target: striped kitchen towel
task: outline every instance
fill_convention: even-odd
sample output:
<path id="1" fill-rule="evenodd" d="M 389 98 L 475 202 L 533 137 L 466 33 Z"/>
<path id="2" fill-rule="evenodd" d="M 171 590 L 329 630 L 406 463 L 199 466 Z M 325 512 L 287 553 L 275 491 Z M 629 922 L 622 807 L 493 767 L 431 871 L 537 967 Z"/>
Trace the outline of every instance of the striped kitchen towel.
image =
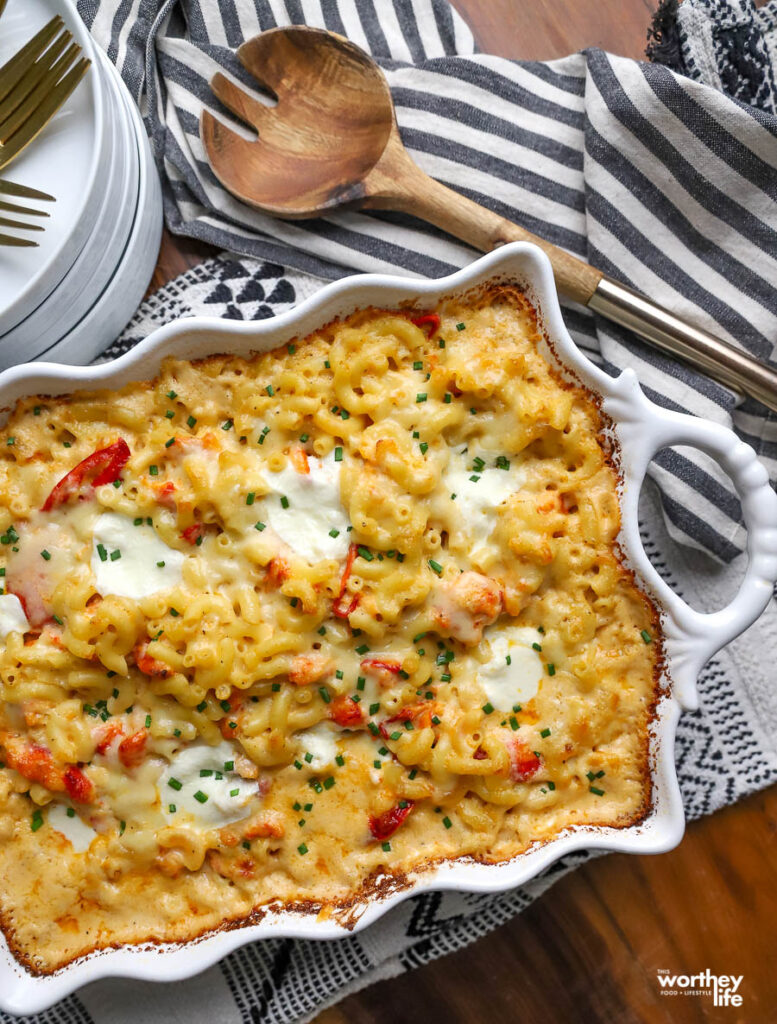
<path id="1" fill-rule="evenodd" d="M 233 250 L 188 272 L 150 298 L 108 355 L 117 355 L 172 317 L 203 313 L 246 319 L 271 316 L 311 293 L 325 279 L 365 270 L 439 276 L 474 257 L 468 248 L 408 218 L 382 213 L 339 213 L 314 222 L 281 223 L 243 207 L 222 190 L 205 163 L 196 125 L 203 105 L 221 114 L 206 85 L 216 68 L 243 80 L 232 51 L 246 37 L 277 24 L 305 22 L 338 30 L 374 54 L 390 79 L 404 141 L 422 166 L 444 182 L 554 241 L 763 358 L 773 358 L 777 310 L 776 117 L 661 67 L 639 64 L 594 50 L 549 63 L 514 62 L 476 53 L 471 33 L 443 0 L 82 0 L 78 10 L 121 71 L 143 111 L 164 181 L 167 222 L 171 229 Z M 37 1024 L 282 1024 L 304 1020 L 349 992 L 461 948 L 517 914 L 588 854 L 580 853 L 561 862 L 525 887 L 497 895 L 429 893 L 408 900 L 366 931 L 331 943 L 269 939 L 242 949 L 194 980 L 162 986 L 122 979 L 93 983 L 36 1019 Z M 677 740 L 678 772 L 689 819 L 706 813 L 777 780 L 777 700 L 764 653 L 777 650 L 777 601 L 756 626 L 709 663 L 700 679 L 701 709 L 681 720 Z M 738 503 L 726 478 L 694 452 L 680 449 L 657 459 L 641 516 L 643 540 L 658 569 L 679 592 L 707 609 L 735 584 L 743 540 Z M 729 392 L 580 309 L 568 305 L 566 319 L 585 353 L 611 372 L 633 365 L 651 398 L 734 425 L 775 471 L 777 467 L 777 422 L 754 402 L 738 402 Z M 750 0 L 684 0 L 689 3 L 739 12 Z"/>
<path id="2" fill-rule="evenodd" d="M 421 166 L 446 184 L 567 249 L 764 360 L 774 360 L 777 335 L 777 117 L 668 70 L 592 50 L 548 63 L 518 62 L 476 53 L 471 32 L 445 0 L 232 0 L 219 4 L 192 0 L 81 0 L 78 8 L 141 104 L 164 182 L 166 219 L 171 231 L 329 279 L 362 270 L 441 276 L 473 259 L 472 249 L 405 215 L 349 212 L 309 221 L 282 222 L 244 206 L 222 188 L 207 165 L 197 126 L 203 106 L 226 117 L 207 85 L 217 69 L 250 85 L 233 52 L 243 39 L 279 24 L 303 22 L 341 32 L 374 55 L 389 78 L 403 139 Z M 577 306 L 566 306 L 566 321 L 580 346 L 611 373 L 632 365 L 650 397 L 663 404 L 734 425 L 777 475 L 777 422 L 755 401 L 738 402 L 728 390 Z M 745 545 L 739 502 L 728 480 L 712 462 L 691 448 L 661 452 L 651 467 L 672 535 L 729 562 Z M 739 10 L 752 0 L 703 0 L 709 8 Z"/>

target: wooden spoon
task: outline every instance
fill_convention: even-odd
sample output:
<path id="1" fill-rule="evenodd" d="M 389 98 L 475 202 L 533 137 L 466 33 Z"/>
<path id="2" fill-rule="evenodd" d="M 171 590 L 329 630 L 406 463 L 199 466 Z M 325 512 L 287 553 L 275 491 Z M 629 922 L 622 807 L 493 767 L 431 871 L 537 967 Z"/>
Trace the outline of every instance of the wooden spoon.
<path id="1" fill-rule="evenodd" d="M 242 64 L 276 101 L 274 106 L 262 103 L 218 72 L 210 82 L 214 93 L 228 109 L 259 134 L 248 140 L 204 110 L 201 119 L 201 136 L 211 167 L 224 187 L 245 203 L 284 219 L 308 218 L 342 207 L 353 206 L 399 210 L 429 222 L 484 252 L 510 241 L 529 241 L 541 247 L 551 260 L 559 292 L 630 328 L 659 347 L 688 360 L 721 382 L 755 397 L 777 411 L 777 373 L 720 339 L 691 325 L 570 254 L 432 179 L 416 165 L 401 142 L 388 83 L 376 63 L 353 43 L 336 34 L 302 25 L 269 30 L 244 43 L 236 53 Z"/>

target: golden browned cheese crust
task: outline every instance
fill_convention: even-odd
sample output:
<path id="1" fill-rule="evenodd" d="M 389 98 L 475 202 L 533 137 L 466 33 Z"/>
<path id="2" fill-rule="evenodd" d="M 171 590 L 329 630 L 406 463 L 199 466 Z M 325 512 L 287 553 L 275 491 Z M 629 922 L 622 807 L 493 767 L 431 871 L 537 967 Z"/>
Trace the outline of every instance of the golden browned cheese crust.
<path id="1" fill-rule="evenodd" d="M 595 399 L 552 369 L 530 304 L 516 287 L 499 287 L 441 304 L 433 317 L 371 308 L 252 359 L 218 355 L 196 363 L 168 358 L 152 382 L 19 401 L 0 440 L 0 556 L 6 592 L 0 598 L 0 856 L 2 925 L 17 955 L 35 971 L 50 971 L 91 950 L 122 943 L 184 940 L 284 902 L 331 913 L 388 876 L 400 880 L 448 857 L 503 862 L 575 825 L 628 826 L 644 817 L 650 802 L 648 739 L 661 658 L 656 610 L 618 558 L 618 480 Z"/>

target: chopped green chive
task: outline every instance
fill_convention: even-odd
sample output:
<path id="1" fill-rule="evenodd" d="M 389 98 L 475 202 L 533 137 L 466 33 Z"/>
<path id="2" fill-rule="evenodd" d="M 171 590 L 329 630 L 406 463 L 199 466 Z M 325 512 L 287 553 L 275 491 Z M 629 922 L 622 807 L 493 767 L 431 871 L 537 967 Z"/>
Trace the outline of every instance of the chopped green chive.
<path id="1" fill-rule="evenodd" d="M 194 799 L 198 801 L 198 802 L 202 804 L 206 803 L 208 799 L 208 795 L 202 792 L 201 790 L 197 790 L 194 794 Z"/>
<path id="2" fill-rule="evenodd" d="M 370 649 L 367 644 L 362 644 L 355 648 L 357 654 L 363 655 L 367 653 Z"/>
<path id="3" fill-rule="evenodd" d="M 427 393 L 417 393 L 416 398 L 416 403 L 422 403 L 427 401 Z"/>
<path id="4" fill-rule="evenodd" d="M 652 641 L 652 636 L 647 630 L 643 629 L 640 634 L 645 644 L 650 644 Z"/>
<path id="5" fill-rule="evenodd" d="M 120 549 L 116 549 L 110 553 L 110 561 L 118 561 L 121 557 L 121 553 Z"/>
<path id="6" fill-rule="evenodd" d="M 308 847 L 303 843 L 297 847 L 297 849 L 300 854 L 300 855 L 304 855 L 308 853 Z"/>
<path id="7" fill-rule="evenodd" d="M 189 428 L 193 428 L 196 424 L 197 420 L 194 416 L 190 415 L 187 419 L 187 424 Z"/>
<path id="8" fill-rule="evenodd" d="M 545 728 L 540 731 L 540 735 L 542 738 L 546 738 L 551 735 L 551 729 L 549 728 Z"/>
<path id="9" fill-rule="evenodd" d="M 422 454 L 426 454 L 426 453 L 428 449 L 428 443 L 424 442 L 422 442 L 419 446 L 420 450 Z"/>
<path id="10" fill-rule="evenodd" d="M 153 464 L 149 466 L 149 474 L 152 476 L 157 476 L 158 474 L 158 466 Z"/>
<path id="11" fill-rule="evenodd" d="M 589 791 L 595 795 L 600 796 L 605 795 L 605 791 L 597 787 L 589 786 Z"/>
<path id="12" fill-rule="evenodd" d="M 271 384 L 266 386 L 266 392 L 268 396 L 273 397 L 275 392 L 273 387 Z"/>
<path id="13" fill-rule="evenodd" d="M 516 717 L 513 714 L 509 719 L 509 723 L 513 731 L 517 731 L 520 727 Z"/>
<path id="14" fill-rule="evenodd" d="M 33 813 L 31 819 L 31 830 L 34 832 L 38 830 L 43 824 L 43 818 L 41 809 L 36 809 Z"/>
<path id="15" fill-rule="evenodd" d="M 333 538 L 335 538 L 339 536 L 340 532 L 338 529 L 334 528 L 329 531 L 329 536 Z"/>
<path id="16" fill-rule="evenodd" d="M 441 564 L 430 558 L 428 561 L 429 566 L 438 576 L 441 575 L 443 568 Z"/>
<path id="17" fill-rule="evenodd" d="M 183 785 L 180 781 L 173 777 L 168 780 L 168 784 L 170 788 L 174 789 L 176 791 L 180 791 Z"/>
<path id="18" fill-rule="evenodd" d="M 369 562 L 373 560 L 373 554 L 369 550 L 369 549 L 363 546 L 358 546 L 357 552 L 359 556 Z"/>
<path id="19" fill-rule="evenodd" d="M 51 557 L 52 557 L 50 553 L 47 549 L 43 549 L 40 553 L 42 558 L 47 561 L 51 559 Z"/>
<path id="20" fill-rule="evenodd" d="M 493 705 L 489 702 L 488 702 L 482 706 L 482 709 L 485 714 L 491 714 L 494 710 Z"/>
<path id="21" fill-rule="evenodd" d="M 343 462 L 343 449 L 340 445 L 334 448 L 334 462 Z"/>
<path id="22" fill-rule="evenodd" d="M 554 664 L 550 663 L 548 664 L 547 665 L 547 671 L 549 676 L 554 676 L 556 671 L 555 666 Z"/>
<path id="23" fill-rule="evenodd" d="M 385 852 L 390 852 L 391 850 L 391 845 L 389 841 L 384 841 L 382 844 L 382 850 Z"/>
<path id="24" fill-rule="evenodd" d="M 170 390 L 167 394 L 167 397 L 173 400 L 177 398 L 177 394 L 174 390 Z"/>
<path id="25" fill-rule="evenodd" d="M 260 532 L 264 531 L 266 527 L 266 524 L 260 521 L 258 521 L 255 525 L 255 529 Z"/>
<path id="26" fill-rule="evenodd" d="M 445 816 L 442 820 L 442 822 L 446 829 L 450 829 L 452 826 L 452 822 L 451 822 L 449 817 Z"/>
<path id="27" fill-rule="evenodd" d="M 255 492 L 249 492 L 246 497 L 246 505 L 250 506 L 253 505 L 255 498 Z"/>
<path id="28" fill-rule="evenodd" d="M 456 329 L 459 331 L 463 331 L 466 327 L 465 323 L 461 322 L 456 325 Z"/>
<path id="29" fill-rule="evenodd" d="M 335 759 L 337 765 L 341 767 L 345 766 L 345 759 L 342 754 L 338 754 Z"/>
<path id="30" fill-rule="evenodd" d="M 331 700 L 331 697 L 325 687 L 320 687 L 319 690 L 320 695 L 323 701 L 328 704 Z"/>
<path id="31" fill-rule="evenodd" d="M 222 424 L 222 430 L 227 431 L 232 428 L 234 424 L 232 419 L 229 419 Z"/>

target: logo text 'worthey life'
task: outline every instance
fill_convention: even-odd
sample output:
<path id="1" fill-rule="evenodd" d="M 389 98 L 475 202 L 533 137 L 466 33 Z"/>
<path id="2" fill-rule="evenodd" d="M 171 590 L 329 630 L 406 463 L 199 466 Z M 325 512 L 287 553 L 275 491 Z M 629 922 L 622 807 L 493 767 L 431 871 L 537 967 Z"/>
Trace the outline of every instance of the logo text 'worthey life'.
<path id="1" fill-rule="evenodd" d="M 658 970 L 657 977 L 663 995 L 691 994 L 698 995 L 713 995 L 713 1005 L 739 1007 L 743 1002 L 743 995 L 738 991 L 743 980 L 744 975 L 715 975 L 707 968 L 705 971 L 691 975 L 679 975 L 671 974 L 666 970 Z"/>

